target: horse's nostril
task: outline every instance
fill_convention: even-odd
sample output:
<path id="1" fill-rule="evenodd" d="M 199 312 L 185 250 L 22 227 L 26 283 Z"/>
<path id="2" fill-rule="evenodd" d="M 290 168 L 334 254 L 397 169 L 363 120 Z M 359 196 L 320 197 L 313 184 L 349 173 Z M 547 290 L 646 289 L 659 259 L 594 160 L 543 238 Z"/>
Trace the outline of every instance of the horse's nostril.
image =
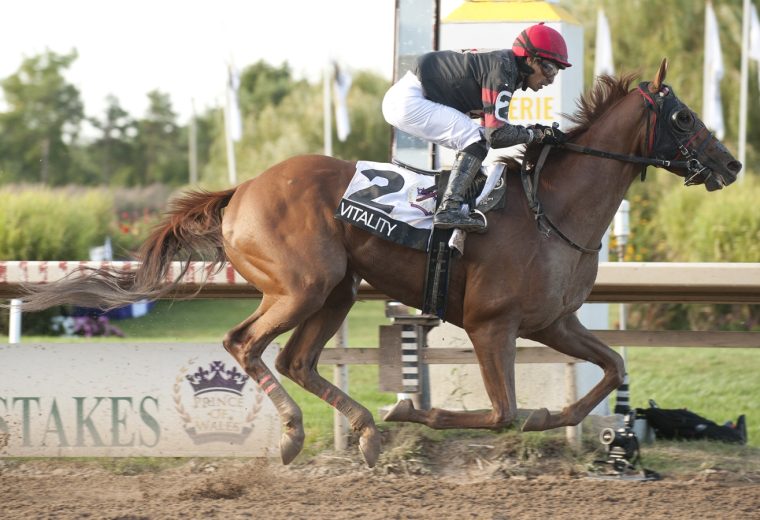
<path id="1" fill-rule="evenodd" d="M 734 173 L 738 173 L 742 168 L 742 164 L 738 161 L 734 160 L 735 161 L 730 161 L 727 166 L 727 167 L 730 171 Z"/>

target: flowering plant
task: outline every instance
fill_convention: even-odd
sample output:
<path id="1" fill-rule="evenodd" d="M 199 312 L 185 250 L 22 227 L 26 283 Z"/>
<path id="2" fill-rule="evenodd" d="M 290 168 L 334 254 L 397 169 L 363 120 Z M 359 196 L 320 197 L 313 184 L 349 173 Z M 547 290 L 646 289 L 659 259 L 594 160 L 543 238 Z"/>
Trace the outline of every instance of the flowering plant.
<path id="1" fill-rule="evenodd" d="M 148 237 L 151 231 L 160 220 L 160 216 L 158 212 L 146 209 L 140 211 L 123 211 L 118 214 L 112 223 L 111 228 L 111 235 L 115 257 L 133 257 L 135 253 L 140 246 Z"/>
<path id="2" fill-rule="evenodd" d="M 82 336 L 86 337 L 101 336 L 111 336 L 124 337 L 123 331 L 110 323 L 109 319 L 103 315 L 95 317 L 91 316 L 82 316 L 68 317 L 58 316 L 53 318 L 51 329 L 63 336 Z"/>

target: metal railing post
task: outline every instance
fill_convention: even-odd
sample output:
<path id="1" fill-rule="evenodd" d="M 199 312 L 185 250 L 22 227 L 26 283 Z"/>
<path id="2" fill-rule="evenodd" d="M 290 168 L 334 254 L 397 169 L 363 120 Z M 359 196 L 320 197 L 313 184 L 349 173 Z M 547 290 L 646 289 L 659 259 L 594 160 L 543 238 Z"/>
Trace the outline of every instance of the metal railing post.
<path id="1" fill-rule="evenodd" d="M 12 299 L 10 302 L 9 331 L 9 343 L 20 343 L 21 339 L 21 322 L 22 318 L 21 307 L 21 299 Z"/>

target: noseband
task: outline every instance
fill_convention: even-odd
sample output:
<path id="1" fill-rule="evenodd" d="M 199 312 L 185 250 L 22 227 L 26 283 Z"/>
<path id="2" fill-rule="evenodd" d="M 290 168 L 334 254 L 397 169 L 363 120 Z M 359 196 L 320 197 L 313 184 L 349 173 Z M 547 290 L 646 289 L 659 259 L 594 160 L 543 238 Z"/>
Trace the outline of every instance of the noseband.
<path id="1" fill-rule="evenodd" d="M 580 252 L 587 254 L 598 253 L 603 245 L 592 249 L 581 246 L 568 237 L 547 217 L 537 196 L 539 175 L 549 151 L 553 146 L 584 154 L 642 165 L 641 177 L 643 182 L 645 177 L 647 166 L 688 170 L 688 175 L 684 176 L 686 185 L 701 184 L 711 178 L 712 172 L 698 160 L 698 154 L 707 143 L 711 134 L 701 122 L 699 130 L 690 136 L 698 122 L 693 113 L 665 86 L 653 94 L 649 90 L 649 82 L 642 82 L 637 89 L 644 99 L 646 108 L 651 112 L 647 116 L 647 129 L 645 137 L 645 156 L 629 155 L 595 149 L 568 142 L 556 145 L 544 144 L 534 167 L 523 160 L 521 178 L 530 208 L 541 232 L 547 236 L 553 231 L 569 245 Z"/>

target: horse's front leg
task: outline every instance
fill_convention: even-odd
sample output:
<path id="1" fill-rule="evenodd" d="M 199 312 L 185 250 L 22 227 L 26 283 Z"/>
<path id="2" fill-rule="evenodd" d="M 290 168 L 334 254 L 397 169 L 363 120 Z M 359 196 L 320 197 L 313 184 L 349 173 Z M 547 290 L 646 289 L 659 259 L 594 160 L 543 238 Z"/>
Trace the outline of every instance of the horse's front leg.
<path id="1" fill-rule="evenodd" d="M 466 411 L 452 411 L 435 408 L 428 410 L 416 410 L 410 399 L 402 400 L 383 418 L 387 421 L 397 421 L 421 423 L 435 429 L 460 428 L 475 428 L 500 429 L 512 423 L 516 417 L 515 376 L 514 366 L 516 351 L 515 336 L 499 324 L 495 323 L 467 331 L 477 356 L 486 391 L 492 403 L 492 410 Z"/>
<path id="2" fill-rule="evenodd" d="M 550 326 L 527 337 L 542 343 L 562 353 L 594 363 L 603 369 L 604 377 L 588 393 L 576 402 L 566 407 L 558 414 L 550 414 L 545 408 L 532 413 L 523 425 L 523 431 L 540 431 L 565 426 L 573 426 L 578 424 L 613 390 L 622 384 L 625 372 L 624 362 L 620 355 L 603 343 L 581 324 L 573 313 L 558 320 Z"/>

